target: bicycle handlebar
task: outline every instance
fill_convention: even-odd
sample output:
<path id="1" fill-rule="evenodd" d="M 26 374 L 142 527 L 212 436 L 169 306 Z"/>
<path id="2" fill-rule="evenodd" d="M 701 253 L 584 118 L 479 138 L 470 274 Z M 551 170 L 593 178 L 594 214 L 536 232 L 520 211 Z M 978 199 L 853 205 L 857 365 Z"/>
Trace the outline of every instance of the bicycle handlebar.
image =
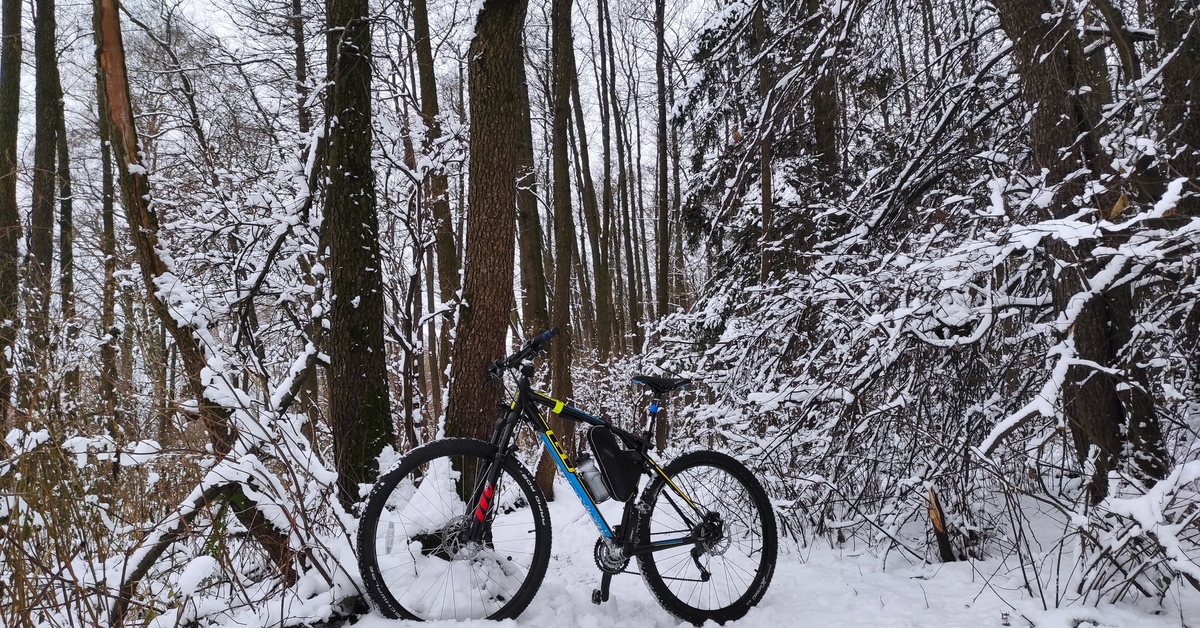
<path id="1" fill-rule="evenodd" d="M 515 368 L 526 360 L 535 356 L 545 349 L 550 340 L 559 334 L 559 329 L 555 327 L 535 337 L 525 341 L 517 351 L 511 355 L 493 362 L 488 369 L 489 378 L 499 376 L 500 371 Z"/>

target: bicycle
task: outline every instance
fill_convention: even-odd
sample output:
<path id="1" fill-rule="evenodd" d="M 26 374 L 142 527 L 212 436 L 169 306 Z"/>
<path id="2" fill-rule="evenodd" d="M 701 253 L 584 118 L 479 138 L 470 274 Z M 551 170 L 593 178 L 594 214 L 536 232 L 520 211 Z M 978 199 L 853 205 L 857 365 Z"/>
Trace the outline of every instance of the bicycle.
<path id="1" fill-rule="evenodd" d="M 731 457 L 714 451 L 691 452 L 662 467 L 649 454 L 660 402 L 671 392 L 689 385 L 690 380 L 640 376 L 632 378 L 653 393 L 647 429 L 638 436 L 531 388 L 532 361 L 557 332 L 555 328 L 525 342 L 517 352 L 490 365 L 489 380 L 516 369 L 517 394 L 497 422 L 490 442 L 461 438 L 441 439 L 413 449 L 378 479 L 369 496 L 356 539 L 360 569 L 370 600 L 388 618 L 422 620 L 516 617 L 529 605 L 543 581 L 550 558 L 551 528 L 546 499 L 531 474 L 517 458 L 515 433 L 522 425 L 532 427 L 599 530 L 593 556 L 602 573 L 600 588 L 592 591 L 593 604 L 608 601 L 611 577 L 626 571 L 633 558 L 650 590 L 667 612 L 697 625 L 711 619 L 721 623 L 740 618 L 763 597 L 774 571 L 777 549 L 776 521 L 764 488 L 747 468 Z M 595 459 L 582 454 L 574 466 L 538 408 L 590 427 L 587 437 Z M 625 502 L 620 524 L 611 526 L 596 506 L 609 497 Z M 644 475 L 651 479 L 638 499 L 632 499 Z"/>

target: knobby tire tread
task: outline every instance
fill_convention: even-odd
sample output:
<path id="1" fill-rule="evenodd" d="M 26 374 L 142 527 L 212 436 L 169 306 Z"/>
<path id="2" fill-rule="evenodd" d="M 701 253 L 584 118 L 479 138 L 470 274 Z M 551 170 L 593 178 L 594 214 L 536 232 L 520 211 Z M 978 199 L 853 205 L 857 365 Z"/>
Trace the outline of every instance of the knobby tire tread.
<path id="1" fill-rule="evenodd" d="M 417 467 L 438 458 L 457 455 L 474 456 L 490 460 L 496 453 L 495 447 L 484 441 L 466 438 L 447 438 L 428 443 L 410 451 L 395 465 L 383 474 L 373 487 L 360 522 L 356 542 L 360 572 L 369 597 L 381 614 L 391 619 L 423 620 L 398 603 L 389 591 L 380 571 L 375 553 L 375 537 L 379 520 L 388 498 L 399 482 Z M 505 462 L 504 471 L 516 481 L 523 493 L 530 498 L 536 535 L 534 558 L 526 578 L 517 594 L 506 604 L 486 619 L 498 620 L 518 617 L 533 600 L 545 576 L 550 556 L 552 532 L 546 498 L 530 472 L 514 457 L 510 456 Z"/>
<path id="2" fill-rule="evenodd" d="M 745 487 L 759 512 L 762 522 L 763 559 L 752 583 L 745 594 L 728 606 L 709 610 L 696 608 L 687 604 L 673 593 L 658 569 L 652 553 L 638 557 L 639 569 L 648 588 L 662 607 L 678 618 L 698 626 L 709 620 L 722 624 L 742 617 L 761 600 L 769 585 L 776 565 L 777 551 L 777 530 L 773 509 L 762 485 L 747 467 L 730 456 L 714 451 L 698 451 L 684 455 L 668 464 L 663 470 L 671 478 L 688 469 L 707 466 L 726 470 Z M 654 501 L 666 490 L 670 490 L 661 476 L 656 476 L 642 493 L 641 501 L 652 507 L 643 517 L 638 535 L 639 543 L 644 545 L 651 542 L 650 528 L 653 512 L 659 508 L 668 507 L 665 503 Z"/>

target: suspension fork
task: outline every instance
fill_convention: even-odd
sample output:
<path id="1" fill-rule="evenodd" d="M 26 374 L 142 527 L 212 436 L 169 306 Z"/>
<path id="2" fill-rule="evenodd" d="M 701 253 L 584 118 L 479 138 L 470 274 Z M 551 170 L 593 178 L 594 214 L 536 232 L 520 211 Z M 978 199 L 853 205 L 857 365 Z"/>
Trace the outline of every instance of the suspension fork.
<path id="1" fill-rule="evenodd" d="M 495 498 L 496 484 L 509 454 L 509 445 L 522 412 L 515 405 L 508 409 L 497 423 L 490 443 L 496 447 L 496 455 L 486 467 L 483 477 L 476 480 L 471 499 L 467 501 L 469 526 L 467 532 L 467 539 L 476 542 L 482 540 L 486 518 Z"/>

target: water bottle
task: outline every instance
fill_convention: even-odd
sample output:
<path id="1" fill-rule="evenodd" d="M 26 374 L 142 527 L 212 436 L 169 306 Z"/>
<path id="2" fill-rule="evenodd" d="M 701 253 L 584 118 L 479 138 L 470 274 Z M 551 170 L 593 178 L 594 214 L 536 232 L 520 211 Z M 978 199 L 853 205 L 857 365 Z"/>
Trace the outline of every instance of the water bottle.
<path id="1" fill-rule="evenodd" d="M 600 503 L 609 499 L 610 495 L 603 481 L 600 471 L 596 465 L 594 460 L 585 454 L 582 454 L 576 467 L 576 473 L 586 487 L 596 503 Z"/>

